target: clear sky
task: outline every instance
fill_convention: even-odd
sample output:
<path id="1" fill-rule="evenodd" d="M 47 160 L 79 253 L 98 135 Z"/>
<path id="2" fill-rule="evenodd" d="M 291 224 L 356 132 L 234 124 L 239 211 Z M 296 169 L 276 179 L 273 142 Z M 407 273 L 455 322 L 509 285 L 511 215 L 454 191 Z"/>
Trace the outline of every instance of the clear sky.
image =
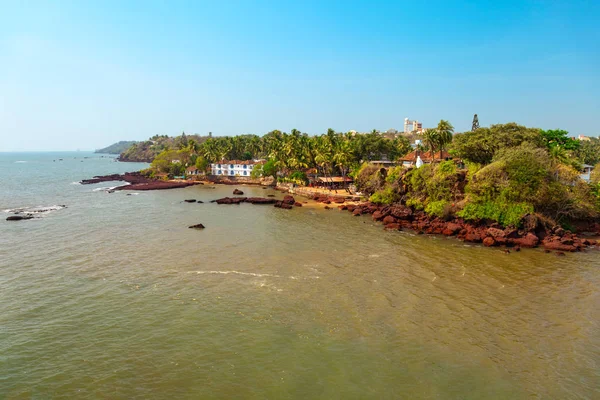
<path id="1" fill-rule="evenodd" d="M 460 131 L 469 129 L 474 112 L 479 114 L 481 125 L 514 121 L 529 126 L 566 129 L 573 134 L 597 135 L 600 101 L 600 1 L 309 1 L 74 1 L 26 1 L 0 0 L 0 151 L 96 149 L 120 140 L 143 140 L 155 134 L 208 133 L 227 135 L 297 129 L 316 135 L 331 127 L 338 131 L 401 128 L 405 117 L 421 120 L 426 128 L 446 118 Z"/>

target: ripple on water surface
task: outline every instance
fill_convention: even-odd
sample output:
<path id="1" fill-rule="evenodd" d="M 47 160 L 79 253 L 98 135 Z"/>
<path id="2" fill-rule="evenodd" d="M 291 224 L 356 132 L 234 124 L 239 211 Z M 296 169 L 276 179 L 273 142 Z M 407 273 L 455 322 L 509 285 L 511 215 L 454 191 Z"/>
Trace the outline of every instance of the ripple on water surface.
<path id="1" fill-rule="evenodd" d="M 595 251 L 560 258 L 533 251 L 508 254 L 443 238 L 420 237 L 407 232 L 386 232 L 368 218 L 355 218 L 341 212 L 299 208 L 290 211 L 246 204 L 219 206 L 208 201 L 231 194 L 232 186 L 211 190 L 196 187 L 131 196 L 92 191 L 93 187 L 69 185 L 79 177 L 65 177 L 63 191 L 70 191 L 66 209 L 34 224 L 4 224 L 0 236 L 0 305 L 2 371 L 0 397 L 151 398 L 415 398 L 596 398 L 599 385 L 599 262 Z M 245 187 L 247 195 L 264 196 L 267 190 Z M 204 204 L 180 203 L 185 197 L 203 200 Z M 207 228 L 199 232 L 186 227 L 202 222 Z"/>

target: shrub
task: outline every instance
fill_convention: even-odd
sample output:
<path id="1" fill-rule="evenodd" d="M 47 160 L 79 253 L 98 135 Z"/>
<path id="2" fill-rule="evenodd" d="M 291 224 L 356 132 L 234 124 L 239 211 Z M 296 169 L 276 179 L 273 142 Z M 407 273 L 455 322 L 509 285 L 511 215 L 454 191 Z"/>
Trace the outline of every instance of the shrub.
<path id="1" fill-rule="evenodd" d="M 371 195 L 369 200 L 374 203 L 379 204 L 391 204 L 399 200 L 399 195 L 394 191 L 392 187 L 388 187 L 377 191 Z"/>
<path id="2" fill-rule="evenodd" d="M 451 213 L 451 203 L 445 200 L 429 202 L 425 208 L 425 212 L 430 215 L 435 216 L 442 218 L 448 218 Z"/>
<path id="3" fill-rule="evenodd" d="M 363 192 L 368 195 L 372 194 L 383 187 L 385 182 L 380 170 L 380 168 L 372 164 L 364 163 L 359 169 L 355 179 L 355 184 L 358 190 Z"/>
<path id="4" fill-rule="evenodd" d="M 404 172 L 404 168 L 400 166 L 396 166 L 398 167 L 393 167 L 388 170 L 385 180 L 387 183 L 392 184 L 398 181 Z"/>
<path id="5" fill-rule="evenodd" d="M 464 208 L 457 213 L 458 216 L 467 220 L 482 220 L 486 219 L 498 222 L 504 226 L 511 226 L 520 227 L 523 216 L 529 213 L 533 213 L 534 209 L 532 205 L 525 203 L 513 203 L 498 200 L 494 201 L 475 202 L 466 204 Z"/>
<path id="6" fill-rule="evenodd" d="M 307 185 L 309 181 L 307 177 L 306 173 L 300 171 L 296 171 L 294 172 L 288 176 L 288 180 L 299 185 Z"/>

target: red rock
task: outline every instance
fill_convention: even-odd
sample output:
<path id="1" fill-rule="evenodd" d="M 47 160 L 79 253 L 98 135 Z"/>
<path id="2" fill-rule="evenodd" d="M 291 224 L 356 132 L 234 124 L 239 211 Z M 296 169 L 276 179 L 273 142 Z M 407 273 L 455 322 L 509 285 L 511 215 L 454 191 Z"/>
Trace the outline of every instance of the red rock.
<path id="1" fill-rule="evenodd" d="M 383 224 L 386 224 L 397 223 L 397 222 L 396 218 L 390 215 L 387 216 L 382 219 Z"/>
<path id="2" fill-rule="evenodd" d="M 355 216 L 360 216 L 362 214 L 360 209 L 358 208 L 357 208 L 353 210 L 352 214 Z"/>
<path id="3" fill-rule="evenodd" d="M 467 242 L 477 243 L 481 243 L 482 241 L 482 239 L 480 235 L 476 233 L 472 233 L 470 232 L 466 234 L 464 240 Z"/>
<path id="4" fill-rule="evenodd" d="M 488 228 L 486 232 L 487 235 L 495 239 L 497 238 L 501 238 L 505 237 L 505 233 L 503 230 L 496 228 Z"/>
<path id="5" fill-rule="evenodd" d="M 244 193 L 244 192 L 236 188 L 236 189 L 233 190 L 233 194 L 236 195 L 243 195 Z"/>
<path id="6" fill-rule="evenodd" d="M 400 224 L 396 223 L 389 223 L 384 226 L 384 229 L 389 230 L 401 230 L 401 228 Z"/>
<path id="7" fill-rule="evenodd" d="M 489 236 L 484 239 L 483 238 L 483 242 L 484 246 L 489 247 L 494 246 L 496 244 L 494 238 L 493 238 Z"/>
<path id="8" fill-rule="evenodd" d="M 282 201 L 285 204 L 291 205 L 295 204 L 296 201 L 295 201 L 294 197 L 290 195 L 285 195 Z"/>
<path id="9" fill-rule="evenodd" d="M 302 207 L 303 206 L 302 203 L 298 202 L 296 202 L 295 201 L 294 206 L 298 207 Z"/>
<path id="10" fill-rule="evenodd" d="M 413 217 L 413 213 L 411 209 L 407 207 L 399 205 L 395 205 L 395 206 L 390 207 L 390 214 L 396 218 L 402 220 L 411 220 Z"/>
<path id="11" fill-rule="evenodd" d="M 462 226 L 458 224 L 454 223 L 448 223 L 442 231 L 442 234 L 446 236 L 452 236 L 458 233 L 462 228 Z"/>
<path id="12" fill-rule="evenodd" d="M 520 247 L 531 248 L 537 247 L 538 243 L 539 243 L 539 239 L 535 234 L 531 233 L 527 233 L 524 237 L 521 238 L 509 239 L 509 242 Z"/>
<path id="13" fill-rule="evenodd" d="M 571 252 L 577 251 L 577 249 L 575 246 L 571 245 L 564 244 L 559 241 L 545 241 L 543 244 L 544 248 L 548 250 L 562 251 L 566 251 Z"/>
<path id="14" fill-rule="evenodd" d="M 378 211 L 374 211 L 372 215 L 373 220 L 375 220 L 379 221 L 383 219 L 384 217 L 384 216 L 381 212 L 377 210 Z"/>

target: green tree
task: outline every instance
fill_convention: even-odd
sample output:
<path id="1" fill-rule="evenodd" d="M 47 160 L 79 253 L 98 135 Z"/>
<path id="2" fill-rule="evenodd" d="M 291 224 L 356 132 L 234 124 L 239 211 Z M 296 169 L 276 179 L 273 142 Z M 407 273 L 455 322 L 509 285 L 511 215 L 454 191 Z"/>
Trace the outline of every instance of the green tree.
<path id="1" fill-rule="evenodd" d="M 433 159 L 436 148 L 436 146 L 439 142 L 439 134 L 437 130 L 435 129 L 427 129 L 423 134 L 423 139 L 430 151 Z"/>
<path id="2" fill-rule="evenodd" d="M 442 158 L 442 153 L 446 148 L 452 141 L 453 137 L 454 128 L 448 121 L 444 120 L 440 120 L 436 129 L 437 133 L 437 143 L 439 147 L 440 151 L 440 161 Z"/>
<path id="3" fill-rule="evenodd" d="M 527 128 L 514 123 L 492 125 L 490 128 L 480 128 L 474 131 L 470 131 L 454 135 L 452 142 L 451 154 L 461 158 L 465 161 L 478 164 L 485 165 L 491 163 L 494 156 L 498 150 L 505 148 L 516 147 L 526 142 L 530 143 L 536 147 L 543 147 L 543 140 L 539 129 L 535 128 Z"/>

